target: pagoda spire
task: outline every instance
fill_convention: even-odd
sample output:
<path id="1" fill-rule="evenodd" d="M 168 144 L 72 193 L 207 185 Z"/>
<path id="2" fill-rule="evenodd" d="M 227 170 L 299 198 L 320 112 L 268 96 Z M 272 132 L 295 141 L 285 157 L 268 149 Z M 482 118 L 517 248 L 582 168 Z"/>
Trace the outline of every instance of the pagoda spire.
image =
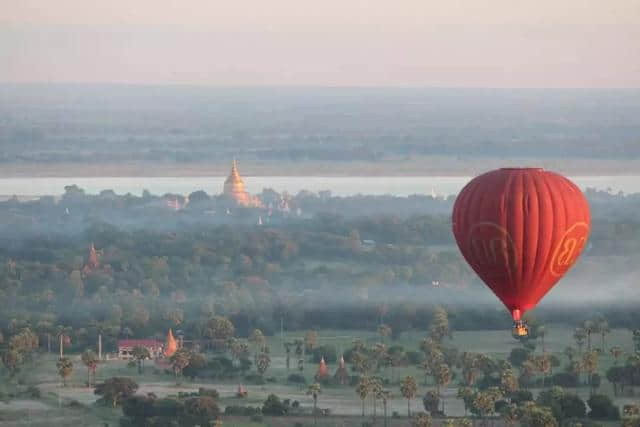
<path id="1" fill-rule="evenodd" d="M 171 328 L 170 328 L 168 332 L 165 346 L 164 351 L 164 356 L 167 357 L 171 357 L 176 352 L 178 347 L 177 342 L 173 336 Z"/>

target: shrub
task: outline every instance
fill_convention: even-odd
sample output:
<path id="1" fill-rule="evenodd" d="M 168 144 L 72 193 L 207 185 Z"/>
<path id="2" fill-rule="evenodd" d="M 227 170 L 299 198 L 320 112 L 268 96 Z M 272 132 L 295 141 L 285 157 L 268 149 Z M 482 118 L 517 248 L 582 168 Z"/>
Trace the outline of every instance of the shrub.
<path id="1" fill-rule="evenodd" d="M 614 405 L 609 397 L 605 395 L 592 395 L 587 402 L 591 410 L 589 413 L 589 418 L 599 419 L 616 420 L 620 418 L 618 407 Z"/>
<path id="2" fill-rule="evenodd" d="M 198 391 L 198 395 L 201 396 L 207 396 L 211 397 L 216 400 L 220 398 L 219 393 L 216 389 L 209 389 L 200 387 Z"/>
<path id="3" fill-rule="evenodd" d="M 252 416 L 261 414 L 261 408 L 257 407 L 245 406 L 237 406 L 234 405 L 225 407 L 225 415 L 246 416 L 250 417 Z"/>
<path id="4" fill-rule="evenodd" d="M 262 408 L 262 413 L 265 415 L 277 416 L 281 416 L 286 415 L 287 411 L 287 407 L 279 398 L 279 397 L 274 394 L 270 394 L 265 401 Z"/>

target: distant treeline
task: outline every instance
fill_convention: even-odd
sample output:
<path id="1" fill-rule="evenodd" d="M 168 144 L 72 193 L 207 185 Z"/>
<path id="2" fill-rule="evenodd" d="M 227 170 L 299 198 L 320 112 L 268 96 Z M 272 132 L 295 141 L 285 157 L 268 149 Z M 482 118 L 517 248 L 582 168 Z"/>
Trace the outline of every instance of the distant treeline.
<path id="1" fill-rule="evenodd" d="M 71 162 L 94 163 L 138 160 L 178 163 L 213 161 L 239 155 L 246 159 L 265 160 L 376 161 L 391 157 L 420 155 L 548 157 L 569 156 L 573 157 L 626 159 L 640 157 L 638 113 L 640 109 L 640 93 L 636 90 L 536 90 L 333 88 L 286 88 L 240 89 L 74 85 L 0 85 L 0 147 L 0 162 Z"/>

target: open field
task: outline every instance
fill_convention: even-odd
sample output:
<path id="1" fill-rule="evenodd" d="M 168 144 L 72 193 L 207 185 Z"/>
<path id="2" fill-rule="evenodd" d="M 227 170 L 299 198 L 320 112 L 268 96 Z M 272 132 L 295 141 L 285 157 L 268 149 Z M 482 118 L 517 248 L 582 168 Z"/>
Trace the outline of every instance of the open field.
<path id="1" fill-rule="evenodd" d="M 25 385 L 37 385 L 44 396 L 39 401 L 15 400 L 0 405 L 2 425 L 24 425 L 25 420 L 31 420 L 32 425 L 40 425 L 37 419 L 45 414 L 49 420 L 67 416 L 79 421 L 83 425 L 91 425 L 95 422 L 115 421 L 120 415 L 120 410 L 112 411 L 107 408 L 94 408 L 95 396 L 92 389 L 85 386 L 86 371 L 77 355 L 71 355 L 74 362 L 74 370 L 67 387 L 63 387 L 55 369 L 56 354 L 40 356 L 33 366 L 20 374 L 19 381 Z M 212 382 L 202 379 L 193 380 L 181 379 L 177 385 L 174 376 L 154 367 L 153 363 L 147 363 L 144 374 L 138 376 L 136 368 L 128 367 L 126 362 L 114 360 L 100 364 L 97 381 L 114 376 L 129 376 L 141 385 L 137 393 L 154 393 L 159 397 L 175 395 L 181 392 L 196 392 L 199 387 L 215 388 L 221 393 L 220 406 L 243 405 L 260 406 L 269 394 L 273 393 L 284 399 L 298 400 L 302 407 L 311 408 L 312 399 L 305 395 L 306 386 L 287 383 L 286 378 L 291 373 L 298 372 L 292 356 L 291 370 L 287 371 L 280 336 L 269 337 L 272 363 L 265 376 L 272 379 L 264 385 L 244 384 L 249 393 L 248 398 L 240 400 L 234 397 L 239 381 Z M 463 351 L 488 353 L 494 358 L 505 359 L 511 350 L 519 345 L 506 331 L 455 332 L 451 341 L 446 345 L 452 345 Z M 329 408 L 334 415 L 324 420 L 320 425 L 348 425 L 360 415 L 362 404 L 352 387 L 326 386 L 318 402 L 319 408 Z M 395 394 L 387 409 L 390 416 L 395 411 L 401 416 L 406 415 L 407 403 L 399 394 L 398 379 L 406 375 L 414 375 L 419 381 L 418 397 L 412 401 L 412 410 L 422 410 L 421 396 L 429 389 L 433 388 L 432 384 L 423 385 L 424 375 L 418 368 L 412 366 L 395 369 L 393 382 L 387 387 Z M 359 338 L 371 344 L 379 340 L 378 335 L 369 331 L 325 331 L 318 331 L 318 343 L 335 345 L 339 353 L 349 348 L 354 339 Z M 548 325 L 545 340 L 546 351 L 556 354 L 564 366 L 566 359 L 562 352 L 567 345 L 573 344 L 572 328 L 564 325 Z M 464 416 L 464 405 L 455 396 L 459 381 L 455 377 L 450 386 L 442 391 L 447 416 Z M 627 352 L 632 350 L 632 333 L 627 330 L 613 330 L 606 337 L 605 349 L 617 344 Z M 612 386 L 604 377 L 604 372 L 615 362 L 608 351 L 601 355 L 599 371 L 603 377 L 599 392 L 613 395 Z M 417 331 L 403 334 L 393 343 L 401 345 L 408 349 L 416 349 L 423 335 Z M 307 382 L 311 382 L 317 366 L 309 361 L 305 366 L 304 372 Z M 638 403 L 638 398 L 627 396 L 615 398 L 616 404 Z M 304 331 L 284 333 L 284 338 L 287 342 L 304 336 Z M 588 388 L 582 387 L 576 390 L 583 399 L 588 399 Z M 598 349 L 601 344 L 600 336 L 593 336 L 593 347 Z M 372 415 L 372 402 L 368 399 L 365 403 L 368 416 Z M 229 425 L 248 426 L 239 418 Z M 82 403 L 78 408 L 68 408 L 69 403 L 74 401 Z M 379 374 L 390 379 L 391 373 L 387 371 Z M 382 412 L 382 405 L 378 403 L 378 417 Z M 279 423 L 273 424 L 266 421 L 264 425 L 286 425 Z M 535 352 L 541 352 L 540 343 Z"/>

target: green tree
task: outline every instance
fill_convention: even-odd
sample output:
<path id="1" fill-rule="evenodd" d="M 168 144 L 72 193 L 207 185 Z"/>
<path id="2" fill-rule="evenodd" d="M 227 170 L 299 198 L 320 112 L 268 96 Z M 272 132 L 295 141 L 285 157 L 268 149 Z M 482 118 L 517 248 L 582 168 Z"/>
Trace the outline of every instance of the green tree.
<path id="1" fill-rule="evenodd" d="M 437 387 L 436 392 L 439 398 L 441 397 L 441 388 L 447 386 L 451 381 L 451 371 L 448 365 L 443 363 L 437 368 L 435 378 Z M 441 399 L 442 405 L 441 412 L 442 410 L 443 415 L 445 410 L 444 405 L 444 399 Z"/>
<path id="2" fill-rule="evenodd" d="M 170 359 L 173 371 L 177 380 L 178 375 L 182 375 L 183 370 L 189 365 L 191 357 L 191 353 L 186 349 L 180 348 L 172 355 Z"/>
<path id="3" fill-rule="evenodd" d="M 68 377 L 72 374 L 73 370 L 73 362 L 68 357 L 63 357 L 58 360 L 56 364 L 58 371 L 59 376 L 63 379 L 63 386 L 66 387 L 66 382 Z"/>
<path id="4" fill-rule="evenodd" d="M 557 427 L 558 424 L 550 409 L 545 407 L 541 407 L 536 405 L 530 405 L 525 407 L 520 418 L 520 425 L 523 427 Z"/>
<path id="5" fill-rule="evenodd" d="M 114 377 L 104 381 L 104 382 L 97 385 L 94 391 L 94 394 L 102 396 L 105 401 L 110 403 L 114 409 L 118 405 L 125 399 L 135 394 L 135 393 L 139 385 L 129 378 L 118 377 Z"/>
<path id="6" fill-rule="evenodd" d="M 430 415 L 425 413 L 417 413 L 411 420 L 411 427 L 431 427 L 432 425 L 432 419 Z"/>
<path id="7" fill-rule="evenodd" d="M 582 352 L 582 348 L 587 337 L 587 332 L 584 328 L 578 327 L 576 328 L 575 328 L 573 336 L 579 349 L 579 354 L 583 353 Z"/>
<path id="8" fill-rule="evenodd" d="M 408 416 L 411 417 L 411 409 L 410 404 L 412 399 L 415 398 L 417 391 L 417 384 L 415 379 L 411 376 L 406 376 L 402 381 L 400 385 L 400 391 L 402 396 L 407 400 Z"/>
<path id="9" fill-rule="evenodd" d="M 269 356 L 266 352 L 261 352 L 258 356 L 257 360 L 256 361 L 256 367 L 258 371 L 258 373 L 262 376 L 264 376 L 264 374 L 269 367 L 271 363 L 271 360 Z"/>
<path id="10" fill-rule="evenodd" d="M 313 406 L 314 426 L 318 425 L 317 424 L 317 403 L 318 397 L 321 393 L 322 392 L 320 384 L 316 383 L 309 385 L 305 395 L 312 396 L 314 404 Z"/>
<path id="11" fill-rule="evenodd" d="M 432 338 L 438 343 L 442 342 L 443 338 L 451 335 L 450 325 L 449 324 L 448 315 L 446 311 L 443 307 L 436 307 L 432 319 L 429 329 L 429 333 Z"/>
<path id="12" fill-rule="evenodd" d="M 305 343 L 306 351 L 312 352 L 311 351 L 317 346 L 318 342 L 318 335 L 316 331 L 312 330 L 311 330 L 306 333 L 305 338 Z"/>
<path id="13" fill-rule="evenodd" d="M 184 409 L 185 421 L 187 421 L 187 425 L 194 426 L 208 426 L 212 425 L 212 422 L 219 418 L 221 412 L 214 398 L 207 396 L 200 396 L 186 400 L 184 404 Z"/>
<path id="14" fill-rule="evenodd" d="M 610 353 L 614 358 L 615 361 L 614 364 L 617 365 L 620 357 L 624 354 L 622 347 L 618 346 L 614 346 L 610 348 Z"/>
<path id="15" fill-rule="evenodd" d="M 590 387 L 590 395 L 592 395 L 594 390 L 593 375 L 595 373 L 598 371 L 598 351 L 592 350 L 583 355 L 582 366 L 584 370 L 588 375 L 588 383 Z"/>
<path id="16" fill-rule="evenodd" d="M 365 376 L 360 376 L 359 382 L 356 387 L 356 393 L 361 400 L 362 404 L 362 412 L 363 422 L 364 424 L 365 410 L 365 401 L 370 391 L 371 385 L 369 377 Z"/>
<path id="17" fill-rule="evenodd" d="M 82 362 L 87 368 L 87 382 L 88 386 L 92 386 L 91 377 L 93 376 L 95 382 L 95 377 L 99 360 L 97 355 L 92 350 L 88 349 L 82 353 L 81 358 Z"/>
<path id="18" fill-rule="evenodd" d="M 149 351 L 146 347 L 137 346 L 133 348 L 132 353 L 133 357 L 136 359 L 138 368 L 138 374 L 142 374 L 144 370 L 144 359 L 150 359 L 151 355 Z"/>
<path id="19" fill-rule="evenodd" d="M 391 391 L 389 390 L 383 389 L 379 391 L 377 398 L 381 400 L 383 404 L 383 407 L 384 427 L 387 427 L 387 408 L 389 400 L 391 400 L 392 396 Z"/>
<path id="20" fill-rule="evenodd" d="M 258 352 L 263 350 L 263 349 L 266 344 L 266 339 L 264 335 L 260 329 L 255 329 L 249 334 L 248 340 L 254 347 L 254 359 L 257 360 Z"/>

